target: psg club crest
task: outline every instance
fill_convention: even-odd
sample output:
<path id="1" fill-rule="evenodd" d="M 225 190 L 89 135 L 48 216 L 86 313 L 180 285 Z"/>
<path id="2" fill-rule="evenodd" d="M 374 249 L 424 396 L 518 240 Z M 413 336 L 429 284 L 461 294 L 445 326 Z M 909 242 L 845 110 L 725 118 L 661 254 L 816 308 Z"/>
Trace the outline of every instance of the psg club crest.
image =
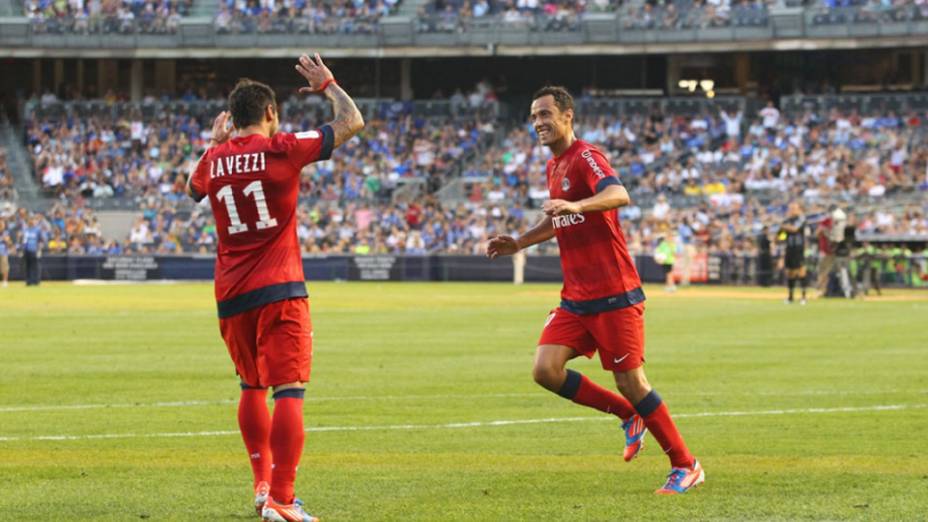
<path id="1" fill-rule="evenodd" d="M 562 190 L 565 192 L 569 191 L 570 187 L 570 183 L 568 178 L 565 176 L 562 181 Z"/>

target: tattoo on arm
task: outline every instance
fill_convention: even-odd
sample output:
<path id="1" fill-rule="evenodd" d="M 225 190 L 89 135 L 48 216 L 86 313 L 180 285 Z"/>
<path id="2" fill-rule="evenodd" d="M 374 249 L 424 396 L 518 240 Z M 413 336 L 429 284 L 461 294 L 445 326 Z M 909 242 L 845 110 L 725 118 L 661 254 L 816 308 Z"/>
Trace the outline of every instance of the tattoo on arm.
<path id="1" fill-rule="evenodd" d="M 333 130 L 334 134 L 334 147 L 338 147 L 355 135 L 364 127 L 364 122 L 363 117 L 352 99 L 341 87 L 336 84 L 332 84 L 324 90 L 326 97 L 332 102 L 334 115 L 334 119 L 329 124 Z"/>

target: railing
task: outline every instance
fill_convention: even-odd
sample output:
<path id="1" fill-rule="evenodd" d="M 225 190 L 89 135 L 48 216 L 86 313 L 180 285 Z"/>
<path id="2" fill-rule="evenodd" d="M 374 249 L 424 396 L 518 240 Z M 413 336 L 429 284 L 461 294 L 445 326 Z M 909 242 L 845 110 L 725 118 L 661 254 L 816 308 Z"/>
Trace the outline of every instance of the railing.
<path id="1" fill-rule="evenodd" d="M 928 19 L 928 6 L 923 5 L 919 6 L 913 4 L 900 6 L 885 6 L 877 4 L 867 4 L 869 5 L 826 8 L 827 7 L 811 8 L 807 11 L 813 25 L 824 25 L 902 23 L 910 21 L 919 21 Z"/>
<path id="2" fill-rule="evenodd" d="M 218 34 L 240 34 L 244 33 L 277 34 L 295 34 L 318 35 L 351 34 L 371 35 L 379 33 L 380 29 L 379 19 L 380 15 L 333 17 L 328 17 L 320 20 L 310 16 L 248 16 L 240 14 L 231 14 L 225 11 L 219 13 L 215 19 L 215 29 Z"/>
<path id="3" fill-rule="evenodd" d="M 110 102 L 103 100 L 69 101 L 48 103 L 34 100 L 27 101 L 23 107 L 23 114 L 26 119 L 61 118 L 66 116 L 82 118 L 98 117 L 123 118 L 138 114 L 146 119 L 152 119 L 162 115 L 172 114 L 176 115 L 183 114 L 199 117 L 207 117 L 214 116 L 226 108 L 227 101 L 219 98 L 210 100 L 178 100 L 164 101 L 156 100 L 149 102 Z"/>
<path id="4" fill-rule="evenodd" d="M 150 17 L 131 18 L 115 15 L 103 16 L 76 16 L 38 17 L 30 20 L 33 34 L 72 34 L 81 35 L 100 34 L 127 35 L 131 34 L 172 35 L 177 33 L 182 16 L 176 14 L 165 17 L 158 16 Z"/>
<path id="5" fill-rule="evenodd" d="M 734 27 L 766 27 L 769 22 L 769 13 L 765 6 L 736 6 L 727 11 L 718 9 L 710 5 L 702 6 L 679 2 L 668 5 L 655 7 L 650 5 L 635 8 L 631 7 L 623 10 L 621 16 L 621 24 L 624 29 L 669 31 L 687 29 L 700 29 Z"/>
<path id="6" fill-rule="evenodd" d="M 515 31 L 546 32 L 575 32 L 581 30 L 581 15 L 574 13 L 548 14 L 544 13 L 521 13 L 513 11 L 512 14 L 489 15 L 477 18 L 461 17 L 457 12 L 431 14 L 418 17 L 416 21 L 416 31 L 420 33 L 450 33 L 476 31 L 484 31 L 502 28 Z"/>

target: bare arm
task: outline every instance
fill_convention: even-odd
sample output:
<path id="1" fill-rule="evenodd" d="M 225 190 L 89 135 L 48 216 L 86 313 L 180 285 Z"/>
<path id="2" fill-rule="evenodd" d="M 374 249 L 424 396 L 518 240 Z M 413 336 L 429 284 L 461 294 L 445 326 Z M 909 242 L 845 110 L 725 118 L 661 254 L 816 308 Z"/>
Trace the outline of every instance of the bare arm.
<path id="1" fill-rule="evenodd" d="M 334 147 L 338 147 L 362 130 L 364 126 L 363 116 L 350 96 L 339 86 L 334 81 L 334 76 L 322 60 L 317 52 L 312 59 L 305 54 L 300 57 L 295 69 L 309 82 L 309 87 L 302 87 L 299 92 L 304 93 L 317 93 L 321 90 L 333 107 L 334 119 L 327 124 L 334 130 Z"/>
<path id="2" fill-rule="evenodd" d="M 542 208 L 548 216 L 556 216 L 581 213 L 586 212 L 597 212 L 604 211 L 626 206 L 630 203 L 630 197 L 624 186 L 620 185 L 609 185 L 597 194 L 579 201 L 553 200 L 547 201 L 543 204 Z"/>
<path id="3" fill-rule="evenodd" d="M 547 216 L 541 221 L 523 235 L 517 239 L 517 244 L 520 249 L 528 248 L 533 245 L 547 241 L 554 237 L 555 233 L 551 217 Z"/>
<path id="4" fill-rule="evenodd" d="M 363 129 L 365 124 L 361 113 L 352 99 L 341 87 L 332 82 L 324 91 L 325 96 L 329 99 L 333 107 L 334 117 L 332 121 L 328 123 L 334 131 L 334 147 L 338 147 L 343 143 L 347 141 Z"/>
<path id="5" fill-rule="evenodd" d="M 510 236 L 499 235 L 491 237 L 487 247 L 487 256 L 492 259 L 500 256 L 511 255 L 521 250 L 531 246 L 548 240 L 554 237 L 555 233 L 551 217 L 546 215 L 540 222 L 517 239 Z"/>

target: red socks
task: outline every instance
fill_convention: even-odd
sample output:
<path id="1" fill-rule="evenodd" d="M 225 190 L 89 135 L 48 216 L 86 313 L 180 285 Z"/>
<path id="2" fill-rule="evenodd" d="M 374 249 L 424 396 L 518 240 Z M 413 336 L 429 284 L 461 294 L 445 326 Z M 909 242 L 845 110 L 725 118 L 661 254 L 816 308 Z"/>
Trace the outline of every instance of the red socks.
<path id="1" fill-rule="evenodd" d="M 238 422 L 245 446 L 248 452 L 253 471 L 255 488 L 260 481 L 271 482 L 272 455 L 269 440 L 271 428 L 271 419 L 266 401 L 267 389 L 251 388 L 243 388 L 240 399 L 238 410 Z"/>
<path id="2" fill-rule="evenodd" d="M 291 388 L 279 391 L 274 394 L 275 404 L 270 435 L 270 446 L 274 459 L 270 482 L 271 486 L 270 494 L 273 499 L 279 503 L 288 504 L 292 503 L 294 498 L 294 485 L 298 465 L 302 454 L 305 435 L 303 425 L 303 407 L 304 389 Z"/>
<path id="3" fill-rule="evenodd" d="M 630 402 L 620 395 L 600 386 L 578 372 L 567 369 L 567 377 L 558 394 L 578 404 L 590 407 L 606 413 L 615 415 L 625 421 L 636 412 Z"/>
<path id="4" fill-rule="evenodd" d="M 669 413 L 668 409 L 658 394 L 653 390 L 634 407 L 644 421 L 646 426 L 658 442 L 664 451 L 670 458 L 672 467 L 691 467 L 695 460 L 677 429 Z"/>

